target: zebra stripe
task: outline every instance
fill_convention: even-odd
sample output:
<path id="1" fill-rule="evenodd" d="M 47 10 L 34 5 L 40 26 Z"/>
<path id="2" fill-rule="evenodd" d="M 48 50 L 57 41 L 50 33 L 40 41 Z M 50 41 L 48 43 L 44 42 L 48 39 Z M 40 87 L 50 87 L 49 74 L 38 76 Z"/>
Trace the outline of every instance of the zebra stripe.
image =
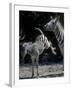
<path id="1" fill-rule="evenodd" d="M 55 30 L 54 32 L 56 36 L 56 38 L 60 46 L 63 47 L 64 45 L 64 38 L 63 40 L 62 35 L 60 31 L 59 30 Z"/>
<path id="2" fill-rule="evenodd" d="M 50 48 L 50 41 L 49 43 L 47 37 L 43 34 L 41 35 L 40 35 L 36 38 L 37 39 L 35 40 L 39 42 L 40 41 L 44 43 L 44 45 L 47 45 L 47 43 Z"/>
<path id="3" fill-rule="evenodd" d="M 36 41 L 42 41 L 42 43 L 45 39 L 45 37 L 42 33 L 42 35 L 39 35 L 36 39 Z"/>

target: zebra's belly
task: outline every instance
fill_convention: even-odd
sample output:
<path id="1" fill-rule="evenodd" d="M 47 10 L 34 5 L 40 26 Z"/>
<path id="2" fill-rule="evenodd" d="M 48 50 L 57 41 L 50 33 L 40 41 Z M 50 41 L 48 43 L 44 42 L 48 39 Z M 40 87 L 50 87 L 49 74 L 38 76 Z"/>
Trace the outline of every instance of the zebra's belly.
<path id="1" fill-rule="evenodd" d="M 27 53 L 31 55 L 32 56 L 38 56 L 42 54 L 44 50 L 44 48 L 38 45 L 33 45 L 33 46 L 28 48 L 27 51 Z"/>

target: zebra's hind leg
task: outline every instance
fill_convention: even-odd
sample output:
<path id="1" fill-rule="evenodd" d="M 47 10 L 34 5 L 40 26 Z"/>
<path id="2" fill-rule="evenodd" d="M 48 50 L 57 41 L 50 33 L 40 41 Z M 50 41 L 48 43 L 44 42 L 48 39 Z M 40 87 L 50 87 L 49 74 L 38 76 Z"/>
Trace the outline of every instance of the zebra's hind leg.
<path id="1" fill-rule="evenodd" d="M 27 54 L 27 50 L 25 49 L 23 53 L 23 64 L 25 64 L 25 57 Z"/>
<path id="2" fill-rule="evenodd" d="M 25 64 L 25 60 L 26 52 L 23 56 L 23 64 Z"/>

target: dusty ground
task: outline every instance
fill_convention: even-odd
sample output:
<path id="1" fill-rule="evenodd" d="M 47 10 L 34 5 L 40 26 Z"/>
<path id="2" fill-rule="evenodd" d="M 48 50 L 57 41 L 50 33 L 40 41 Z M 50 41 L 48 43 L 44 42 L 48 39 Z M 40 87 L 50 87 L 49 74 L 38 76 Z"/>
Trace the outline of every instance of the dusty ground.
<path id="1" fill-rule="evenodd" d="M 64 68 L 62 64 L 54 64 L 52 65 L 39 65 L 38 71 L 39 73 L 39 78 L 44 77 L 44 78 L 47 77 L 52 77 L 63 76 L 64 74 Z M 32 76 L 32 67 L 28 65 L 23 65 L 25 66 L 20 66 L 19 71 L 19 78 L 21 79 L 25 79 L 33 77 Z M 37 76 L 37 70 L 35 66 L 34 68 L 34 78 L 38 77 Z"/>

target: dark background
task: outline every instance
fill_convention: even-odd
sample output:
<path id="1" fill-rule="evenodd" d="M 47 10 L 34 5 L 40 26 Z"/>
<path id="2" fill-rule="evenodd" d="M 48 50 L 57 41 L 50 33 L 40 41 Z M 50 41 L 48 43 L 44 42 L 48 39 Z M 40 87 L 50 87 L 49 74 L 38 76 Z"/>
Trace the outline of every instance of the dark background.
<path id="1" fill-rule="evenodd" d="M 19 43 L 30 42 L 30 41 L 34 42 L 36 37 L 41 34 L 39 33 L 41 32 L 39 32 L 35 30 L 34 31 L 34 27 L 37 27 L 41 29 L 47 37 L 49 41 L 50 40 L 51 41 L 54 47 L 56 47 L 56 53 L 58 54 L 54 55 L 53 55 L 50 49 L 46 50 L 45 49 L 43 53 L 44 54 L 40 55 L 40 58 L 39 63 L 42 64 L 46 64 L 59 63 L 63 63 L 63 56 L 61 54 L 60 50 L 58 46 L 58 43 L 53 32 L 45 31 L 44 32 L 43 26 L 52 19 L 50 19 L 50 16 L 55 17 L 56 17 L 56 15 L 60 16 L 60 21 L 63 27 L 64 27 L 64 13 L 50 12 L 44 12 L 30 11 L 19 11 L 19 34 L 20 36 L 24 36 L 25 34 L 25 38 L 23 40 L 19 40 Z M 31 63 L 31 60 L 29 55 L 28 54 L 25 58 L 25 64 L 30 63 Z M 22 62 L 21 53 L 21 45 L 18 47 L 20 47 L 19 51 L 20 49 L 20 56 L 19 54 L 20 58 L 19 56 L 20 60 L 20 65 L 22 63 L 21 60 Z M 48 53 L 47 57 L 46 55 L 45 57 L 45 53 Z"/>

